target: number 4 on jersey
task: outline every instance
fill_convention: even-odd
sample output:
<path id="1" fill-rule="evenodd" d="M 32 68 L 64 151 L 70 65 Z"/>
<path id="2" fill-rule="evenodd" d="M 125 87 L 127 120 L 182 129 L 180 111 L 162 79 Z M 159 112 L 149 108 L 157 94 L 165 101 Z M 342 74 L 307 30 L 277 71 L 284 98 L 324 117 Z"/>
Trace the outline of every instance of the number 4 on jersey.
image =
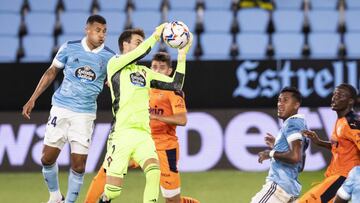
<path id="1" fill-rule="evenodd" d="M 51 120 L 50 123 L 47 124 L 50 125 L 50 124 L 54 126 L 52 127 L 56 127 L 57 116 L 55 116 L 51 119 L 52 118 L 48 119 Z"/>

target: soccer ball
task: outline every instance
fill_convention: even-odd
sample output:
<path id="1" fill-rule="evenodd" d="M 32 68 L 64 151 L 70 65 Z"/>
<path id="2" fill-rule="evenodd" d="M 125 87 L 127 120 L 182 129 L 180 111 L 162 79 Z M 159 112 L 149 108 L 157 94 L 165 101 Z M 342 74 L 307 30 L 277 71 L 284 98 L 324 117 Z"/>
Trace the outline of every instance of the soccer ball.
<path id="1" fill-rule="evenodd" d="M 185 23 L 184 23 L 180 21 L 174 21 L 172 22 L 167 24 L 164 29 L 162 35 L 162 37 L 165 43 L 169 46 L 173 48 L 181 49 L 182 48 L 189 42 L 190 37 L 190 33 L 188 28 Z"/>

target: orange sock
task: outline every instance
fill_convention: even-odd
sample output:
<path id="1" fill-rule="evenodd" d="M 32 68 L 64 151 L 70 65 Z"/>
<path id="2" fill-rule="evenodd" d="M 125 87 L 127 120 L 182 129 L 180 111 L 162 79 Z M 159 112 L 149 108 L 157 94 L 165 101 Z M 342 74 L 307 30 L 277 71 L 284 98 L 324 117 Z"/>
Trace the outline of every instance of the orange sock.
<path id="1" fill-rule="evenodd" d="M 190 197 L 188 197 L 182 196 L 181 199 L 181 203 L 199 203 L 201 202 L 197 200 Z"/>
<path id="2" fill-rule="evenodd" d="M 85 199 L 85 203 L 97 203 L 100 197 L 104 191 L 104 187 L 106 182 L 106 174 L 103 167 L 101 167 L 97 174 L 93 179 L 87 192 L 86 198 Z"/>

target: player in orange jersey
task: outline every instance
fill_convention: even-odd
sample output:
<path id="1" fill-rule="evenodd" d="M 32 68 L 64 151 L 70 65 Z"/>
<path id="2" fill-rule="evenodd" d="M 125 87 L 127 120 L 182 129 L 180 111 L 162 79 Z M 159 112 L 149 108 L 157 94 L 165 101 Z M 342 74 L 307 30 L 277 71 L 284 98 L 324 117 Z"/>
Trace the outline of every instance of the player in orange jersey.
<path id="1" fill-rule="evenodd" d="M 319 184 L 312 188 L 299 199 L 299 203 L 323 203 L 332 202 L 332 200 L 335 196 L 337 191 L 345 180 L 350 170 L 355 166 L 360 164 L 360 117 L 353 111 L 353 107 L 356 101 L 357 91 L 354 87 L 348 84 L 341 84 L 334 89 L 331 104 L 332 110 L 336 111 L 338 119 L 337 119 L 330 141 L 321 140 L 315 132 L 311 131 L 305 131 L 303 134 L 311 139 L 314 144 L 331 150 L 332 154 L 332 160 L 325 173 L 325 179 Z"/>
<path id="2" fill-rule="evenodd" d="M 178 139 L 176 135 L 176 126 L 184 126 L 187 121 L 187 112 L 184 97 L 184 93 L 181 91 L 170 91 L 154 89 L 150 89 L 150 100 L 149 104 L 150 108 L 150 124 L 152 136 L 156 146 L 157 152 L 159 158 L 161 174 L 160 183 L 162 194 L 166 201 L 166 203 L 199 203 L 199 201 L 188 197 L 180 196 L 180 175 L 177 168 L 179 157 L 179 146 Z M 95 203 L 99 198 L 103 192 L 106 177 L 106 173 L 104 169 L 100 168 L 99 172 L 93 179 L 87 194 L 85 201 L 87 203 Z M 160 52 L 154 55 L 151 65 L 151 69 L 155 71 L 169 76 L 174 71 L 171 67 L 171 60 L 169 54 L 162 52 Z M 129 167 L 135 167 L 138 165 L 132 161 L 130 161 Z"/>

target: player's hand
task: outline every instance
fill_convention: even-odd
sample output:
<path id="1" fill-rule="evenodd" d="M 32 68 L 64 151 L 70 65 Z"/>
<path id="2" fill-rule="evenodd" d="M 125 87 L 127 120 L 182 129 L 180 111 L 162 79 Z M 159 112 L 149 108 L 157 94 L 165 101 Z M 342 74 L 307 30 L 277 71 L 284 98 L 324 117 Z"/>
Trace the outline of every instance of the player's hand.
<path id="1" fill-rule="evenodd" d="M 157 40 L 159 41 L 164 28 L 168 23 L 166 22 L 164 23 L 163 23 L 157 27 L 156 28 L 153 34 L 155 36 L 156 40 Z"/>
<path id="2" fill-rule="evenodd" d="M 320 143 L 321 141 L 318 135 L 313 131 L 308 130 L 304 130 L 303 132 L 302 130 L 302 135 L 310 139 L 311 139 L 312 142 L 316 144 Z"/>
<path id="3" fill-rule="evenodd" d="M 274 146 L 275 141 L 275 137 L 269 133 L 266 133 L 266 135 L 264 139 L 267 146 L 269 146 L 271 148 L 275 147 Z"/>
<path id="4" fill-rule="evenodd" d="M 182 55 L 186 55 L 187 54 L 189 50 L 192 45 L 193 40 L 193 36 L 191 32 L 189 32 L 190 36 L 189 38 L 189 42 L 184 47 L 180 49 L 178 49 L 178 53 Z"/>
<path id="5" fill-rule="evenodd" d="M 269 152 L 270 154 L 270 150 L 266 150 L 258 153 L 259 159 L 258 157 L 258 162 L 261 163 L 265 160 L 270 159 Z"/>
<path id="6" fill-rule="evenodd" d="M 30 116 L 31 112 L 35 105 L 35 101 L 31 100 L 29 100 L 23 107 L 23 109 L 22 114 L 24 118 L 29 119 L 30 119 Z"/>

